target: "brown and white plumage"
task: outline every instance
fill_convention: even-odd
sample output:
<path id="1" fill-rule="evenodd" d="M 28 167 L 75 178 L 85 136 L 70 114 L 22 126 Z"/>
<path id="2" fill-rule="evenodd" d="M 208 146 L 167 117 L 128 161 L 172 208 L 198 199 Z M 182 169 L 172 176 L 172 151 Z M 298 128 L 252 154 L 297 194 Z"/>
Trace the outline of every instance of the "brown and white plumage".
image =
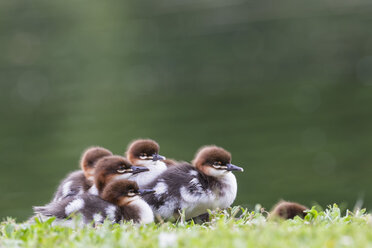
<path id="1" fill-rule="evenodd" d="M 149 169 L 149 171 L 136 176 L 132 176 L 131 180 L 136 181 L 140 187 L 141 187 L 151 182 L 158 176 L 162 173 L 167 170 L 167 164 L 164 162 L 165 158 L 159 154 L 160 147 L 159 147 L 158 143 L 153 140 L 149 139 L 138 139 L 129 144 L 126 153 L 126 157 L 133 165 L 140 166 L 144 167 Z M 168 161 L 169 164 L 173 163 L 172 161 Z"/>
<path id="2" fill-rule="evenodd" d="M 155 215 L 163 219 L 171 219 L 178 216 L 179 210 L 185 210 L 186 220 L 207 212 L 207 209 L 226 208 L 230 206 L 235 199 L 237 192 L 237 184 L 235 176 L 230 171 L 243 171 L 243 169 L 231 164 L 231 154 L 222 148 L 215 146 L 207 146 L 201 148 L 196 154 L 195 158 L 191 164 L 181 164 L 170 168 L 159 176 L 155 181 L 145 186 L 156 190 L 155 194 L 145 196 L 144 198 L 152 208 Z"/>
<path id="3" fill-rule="evenodd" d="M 100 223 L 107 219 L 115 223 L 122 221 L 132 221 L 136 223 L 145 224 L 153 222 L 154 220 L 153 212 L 146 202 L 140 196 L 154 191 L 152 190 L 140 190 L 135 182 L 123 179 L 120 180 L 115 180 L 107 184 L 102 191 L 100 196 L 98 196 L 86 193 L 74 197 L 66 198 L 60 201 L 51 203 L 45 206 L 39 207 L 34 207 L 35 213 L 43 218 L 47 218 L 53 216 L 57 218 L 56 224 L 65 224 L 70 222 L 67 219 L 73 215 L 78 214 L 82 215 L 81 224 Z"/>
<path id="4" fill-rule="evenodd" d="M 137 174 L 142 174 L 150 170 L 146 167 L 136 166 L 132 165 L 126 158 L 121 156 L 114 155 L 112 156 L 108 156 L 103 158 L 98 161 L 96 167 L 94 177 L 94 183 L 93 187 L 89 191 L 93 194 L 97 194 L 101 193 L 104 187 L 109 183 L 115 180 L 126 179 L 132 180 L 132 177 L 139 175 Z"/>
<path id="5" fill-rule="evenodd" d="M 93 184 L 93 177 L 95 169 L 96 164 L 98 160 L 104 157 L 113 155 L 110 151 L 102 147 L 90 147 L 84 151 L 82 155 L 80 160 L 80 164 L 81 170 L 75 171 L 71 173 L 64 179 L 62 181 L 58 187 L 53 199 L 53 201 L 58 201 L 68 197 L 74 196 L 88 191 Z"/>

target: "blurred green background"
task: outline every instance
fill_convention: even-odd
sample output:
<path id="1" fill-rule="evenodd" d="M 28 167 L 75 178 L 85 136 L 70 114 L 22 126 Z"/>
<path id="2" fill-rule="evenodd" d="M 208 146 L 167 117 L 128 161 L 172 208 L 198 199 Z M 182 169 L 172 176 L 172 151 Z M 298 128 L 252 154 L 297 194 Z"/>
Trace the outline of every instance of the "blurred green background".
<path id="1" fill-rule="evenodd" d="M 189 161 L 200 146 L 207 144 L 218 144 L 232 152 L 234 163 L 245 168 L 245 173 L 237 173 L 239 191 L 235 204 L 251 207 L 258 202 L 268 209 L 280 198 L 311 204 L 316 202 L 324 206 L 333 202 L 344 203 L 351 209 L 358 199 L 363 199 L 365 208 L 372 208 L 371 176 L 372 171 L 372 2 L 364 0 L 291 1 L 233 0 L 229 1 L 213 0 L 172 1 L 168 0 L 102 1 L 28 1 L 2 0 L 0 5 L 0 218 L 11 216 L 23 221 L 32 214 L 31 206 L 44 204 L 49 201 L 60 180 L 69 172 L 76 169 L 81 152 L 88 146 L 101 145 L 118 154 L 123 153 L 129 141 L 139 137 L 149 137 L 158 141 L 165 156 Z"/>

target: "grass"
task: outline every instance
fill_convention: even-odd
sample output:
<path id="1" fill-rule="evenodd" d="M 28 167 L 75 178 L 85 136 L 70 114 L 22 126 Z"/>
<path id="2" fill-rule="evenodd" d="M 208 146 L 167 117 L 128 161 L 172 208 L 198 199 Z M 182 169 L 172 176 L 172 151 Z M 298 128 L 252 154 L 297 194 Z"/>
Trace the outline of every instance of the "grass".
<path id="1" fill-rule="evenodd" d="M 313 207 L 304 220 L 297 217 L 293 220 L 281 221 L 268 221 L 266 212 L 260 211 L 260 207 L 256 205 L 256 211 L 249 212 L 248 210 L 237 207 L 223 211 L 213 212 L 210 223 L 206 223 L 201 225 L 190 222 L 181 221 L 174 223 L 153 224 L 145 226 L 135 226 L 130 223 L 112 225 L 107 222 L 95 228 L 88 226 L 76 229 L 52 225 L 53 219 L 43 223 L 39 222 L 31 225 L 19 224 L 10 218 L 0 224 L 0 247 L 129 247 L 228 247 L 372 247 L 372 215 L 365 213 L 365 209 L 353 212 L 347 211 L 342 215 L 338 205 L 333 205 L 322 211 L 317 210 Z"/>

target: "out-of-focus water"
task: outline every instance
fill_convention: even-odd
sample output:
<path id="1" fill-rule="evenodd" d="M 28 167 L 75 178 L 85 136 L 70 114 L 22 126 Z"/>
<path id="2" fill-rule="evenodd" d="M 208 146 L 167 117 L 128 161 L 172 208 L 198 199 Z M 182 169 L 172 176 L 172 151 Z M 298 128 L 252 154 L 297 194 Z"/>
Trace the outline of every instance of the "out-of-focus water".
<path id="1" fill-rule="evenodd" d="M 304 3 L 300 6 L 291 1 L 283 2 L 279 7 L 276 2 L 246 1 L 235 1 L 228 3 L 209 1 L 182 2 L 162 1 L 155 4 L 151 1 L 136 1 L 124 3 L 69 1 L 63 3 L 40 1 L 2 1 L 0 5 L 0 162 L 0 217 L 11 216 L 23 220 L 32 214 L 31 206 L 43 204 L 50 200 L 59 182 L 68 172 L 77 169 L 81 152 L 90 145 L 102 145 L 117 154 L 123 154 L 128 143 L 135 138 L 148 137 L 158 141 L 165 156 L 189 162 L 198 148 L 203 145 L 214 144 L 224 147 L 232 153 L 234 163 L 245 168 L 244 173 L 236 173 L 238 181 L 238 195 L 235 204 L 251 207 L 258 202 L 269 209 L 278 199 L 296 200 L 309 205 L 316 202 L 324 206 L 334 202 L 343 203 L 352 208 L 358 199 L 363 199 L 366 207 L 372 208 L 371 176 L 372 172 L 372 59 L 371 4 L 361 1 L 350 2 L 336 1 Z"/>

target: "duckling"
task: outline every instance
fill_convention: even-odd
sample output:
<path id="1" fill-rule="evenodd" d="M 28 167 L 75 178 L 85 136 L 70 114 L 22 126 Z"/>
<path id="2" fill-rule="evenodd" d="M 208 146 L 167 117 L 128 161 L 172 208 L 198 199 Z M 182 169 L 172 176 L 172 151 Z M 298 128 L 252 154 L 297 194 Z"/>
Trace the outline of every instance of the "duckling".
<path id="1" fill-rule="evenodd" d="M 146 167 L 150 170 L 140 175 L 131 177 L 131 179 L 137 182 L 140 187 L 144 186 L 152 181 L 163 172 L 167 169 L 167 164 L 163 162 L 166 158 L 163 156 L 159 155 L 159 147 L 158 143 L 153 140 L 149 139 L 139 139 L 132 142 L 128 147 L 126 152 L 126 156 L 133 165 Z M 172 164 L 173 162 L 169 160 L 168 165 Z"/>
<path id="2" fill-rule="evenodd" d="M 186 220 L 206 213 L 207 209 L 226 208 L 230 206 L 236 198 L 237 190 L 237 183 L 232 171 L 244 171 L 241 167 L 231 164 L 231 154 L 223 148 L 211 145 L 203 147 L 197 152 L 194 159 L 191 164 L 181 164 L 171 167 L 145 187 L 153 188 L 156 192 L 156 194 L 144 196 L 144 200 L 150 205 L 153 210 L 156 217 L 167 220 L 171 220 L 179 217 L 180 210 L 184 211 Z"/>
<path id="3" fill-rule="evenodd" d="M 154 215 L 150 206 L 143 200 L 141 196 L 156 192 L 152 189 L 139 189 L 137 182 L 122 179 L 122 180 L 109 183 L 104 189 L 102 193 L 102 198 L 116 205 L 120 208 L 120 212 L 123 220 L 128 221 L 132 220 L 136 223 L 146 224 L 150 223 L 154 221 Z"/>
<path id="4" fill-rule="evenodd" d="M 97 161 L 96 166 L 94 177 L 94 185 L 89 189 L 88 193 L 95 195 L 100 195 L 106 185 L 112 181 L 122 179 L 128 179 L 132 181 L 132 177 L 136 176 L 140 173 L 142 174 L 150 170 L 145 167 L 137 166 L 133 166 L 126 158 L 121 156 L 114 155 L 112 156 L 108 156 L 101 159 Z"/>
<path id="5" fill-rule="evenodd" d="M 71 198 L 66 198 L 58 202 L 54 202 L 42 207 L 34 207 L 34 212 L 43 219 L 53 216 L 57 218 L 56 224 L 60 224 L 64 225 L 71 223 L 65 218 L 69 218 L 72 214 L 80 213 L 82 217 L 80 225 L 93 223 L 95 224 L 102 223 L 106 218 L 115 223 L 122 221 L 133 221 L 134 223 L 147 224 L 154 221 L 154 216 L 152 211 L 148 204 L 139 196 L 151 193 L 155 191 L 148 189 L 139 189 L 137 183 L 124 179 L 113 181 L 106 185 L 102 192 L 101 197 L 87 193 Z"/>
<path id="6" fill-rule="evenodd" d="M 295 202 L 281 201 L 279 201 L 272 209 L 270 212 L 269 219 L 281 218 L 284 219 L 292 219 L 296 216 L 303 218 L 307 215 L 304 211 L 309 209 L 309 208 L 305 206 Z"/>
<path id="7" fill-rule="evenodd" d="M 104 157 L 113 155 L 112 152 L 102 147 L 90 147 L 84 151 L 82 155 L 80 160 L 80 164 L 81 170 L 72 172 L 64 179 L 62 181 L 58 187 L 56 192 L 52 201 L 58 201 L 64 199 L 64 198 L 81 194 L 89 190 L 93 184 L 93 178 L 96 163 L 99 159 Z"/>

